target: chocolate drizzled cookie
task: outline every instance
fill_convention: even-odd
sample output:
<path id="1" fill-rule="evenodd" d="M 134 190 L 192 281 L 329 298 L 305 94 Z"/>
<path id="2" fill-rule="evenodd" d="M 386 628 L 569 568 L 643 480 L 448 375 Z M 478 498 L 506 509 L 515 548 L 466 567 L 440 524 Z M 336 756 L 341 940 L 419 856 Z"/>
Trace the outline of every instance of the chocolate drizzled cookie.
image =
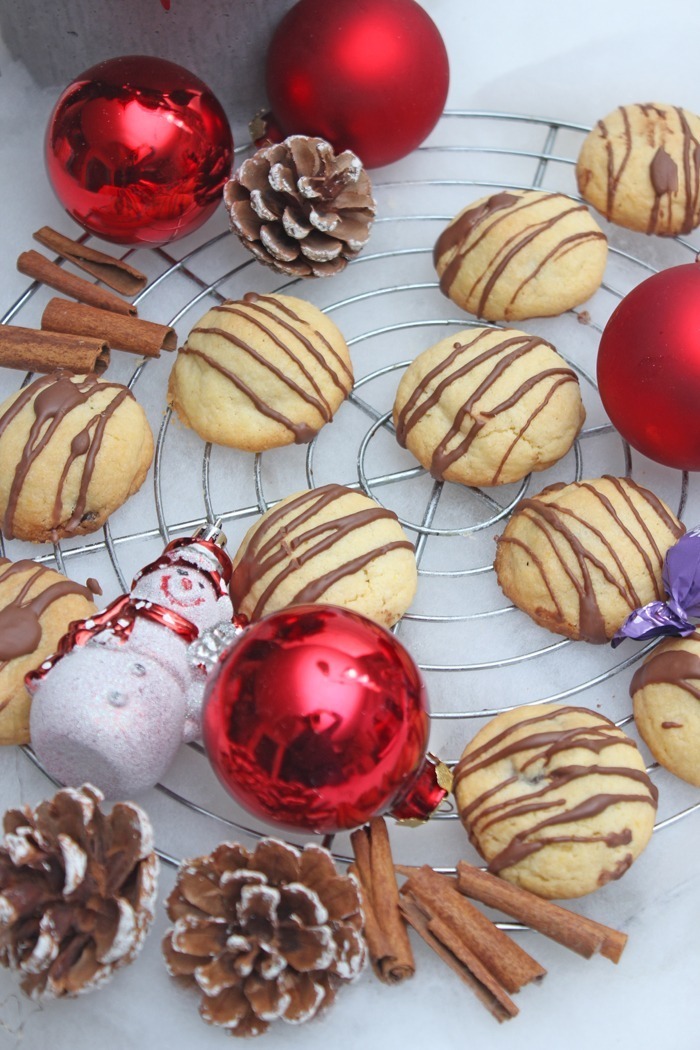
<path id="1" fill-rule="evenodd" d="M 247 533 L 235 557 L 231 593 L 236 611 L 254 620 L 286 606 L 317 602 L 339 605 L 361 613 L 386 626 L 394 624 L 408 608 L 416 590 L 417 572 L 413 546 L 405 535 L 395 515 L 362 493 L 334 484 L 293 494 L 268 511 Z"/>
<path id="2" fill-rule="evenodd" d="M 607 240 L 585 206 L 559 193 L 513 190 L 492 195 L 467 207 L 450 223 L 437 240 L 433 254 L 442 292 L 465 310 L 487 320 L 512 320 L 560 314 L 588 299 L 600 285 L 607 256 Z"/>
<path id="3" fill-rule="evenodd" d="M 309 302 L 288 296 L 248 293 L 240 301 L 228 301 L 211 309 L 194 326 L 171 371 L 168 397 L 179 418 L 207 441 L 255 452 L 288 444 L 308 442 L 330 420 L 351 389 L 353 381 L 352 364 L 344 338 L 332 321 Z"/>
<path id="4" fill-rule="evenodd" d="M 498 543 L 495 567 L 499 583 L 506 596 L 542 626 L 571 638 L 602 644 L 611 638 L 632 610 L 663 596 L 661 573 L 666 551 L 686 530 L 661 499 L 629 478 L 605 477 L 549 487 L 535 497 L 521 500 Z"/>
<path id="5" fill-rule="evenodd" d="M 548 899 L 583 896 L 624 873 L 648 843 L 653 827 L 658 795 L 646 772 L 644 761 L 633 740 L 602 715 L 584 708 L 542 704 L 499 714 L 480 731 L 465 750 L 455 770 L 455 792 L 460 816 L 476 849 L 487 860 L 489 870 Z"/>
<path id="6" fill-rule="evenodd" d="M 75 376 L 59 372 L 39 378 L 0 405 L 0 511 L 4 536 L 43 542 L 94 531 L 143 484 L 153 456 L 153 438 L 144 412 L 127 387 L 92 376 Z"/>
<path id="7" fill-rule="evenodd" d="M 581 195 L 610 221 L 637 231 L 665 236 L 687 234 L 700 223 L 700 117 L 678 106 L 655 103 L 620 106 L 598 122 L 584 141 L 577 161 L 576 176 Z"/>
<path id="8" fill-rule="evenodd" d="M 671 637 L 663 640 L 634 674 L 630 686 L 636 725 L 642 737 L 657 761 L 675 775 L 696 786 L 700 786 L 700 631 L 696 630 L 692 635 L 682 638 Z"/>
<path id="9" fill-rule="evenodd" d="M 435 478 L 471 485 L 497 485 L 519 480 L 533 470 L 544 470 L 567 453 L 586 418 L 575 373 L 548 342 L 521 331 L 474 327 L 447 338 L 420 354 L 409 366 L 399 386 L 394 406 L 394 420 L 398 442 L 409 449 Z"/>

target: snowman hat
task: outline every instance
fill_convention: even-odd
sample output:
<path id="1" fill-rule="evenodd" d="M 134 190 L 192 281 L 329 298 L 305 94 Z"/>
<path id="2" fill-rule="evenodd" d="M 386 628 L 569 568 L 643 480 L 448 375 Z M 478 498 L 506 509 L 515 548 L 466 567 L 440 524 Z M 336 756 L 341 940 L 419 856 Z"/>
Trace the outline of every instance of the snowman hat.
<path id="1" fill-rule="evenodd" d="M 170 541 L 158 559 L 139 570 L 132 582 L 132 590 L 142 577 L 167 567 L 180 567 L 194 566 L 208 577 L 219 595 L 229 597 L 229 586 L 232 575 L 232 562 L 223 548 L 227 538 L 217 525 L 208 524 L 199 528 L 192 537 L 183 537 Z"/>

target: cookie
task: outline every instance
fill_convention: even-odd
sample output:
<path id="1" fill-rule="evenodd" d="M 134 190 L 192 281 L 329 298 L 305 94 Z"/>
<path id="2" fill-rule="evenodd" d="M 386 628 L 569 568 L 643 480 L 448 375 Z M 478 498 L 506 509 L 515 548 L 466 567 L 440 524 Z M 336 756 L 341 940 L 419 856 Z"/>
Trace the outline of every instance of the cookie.
<path id="1" fill-rule="evenodd" d="M 31 700 L 24 684 L 24 675 L 39 666 L 44 659 L 55 651 L 58 642 L 72 621 L 86 618 L 96 611 L 92 591 L 49 568 L 29 560 L 13 562 L 0 557 L 0 744 L 23 744 L 29 742 L 29 715 Z"/>
<path id="2" fill-rule="evenodd" d="M 393 625 L 409 607 L 417 586 L 417 571 L 414 548 L 404 533 L 395 515 L 362 493 L 334 484 L 293 494 L 268 511 L 249 530 L 235 556 L 231 590 L 235 611 L 254 620 L 290 605 L 318 602 L 350 608 L 387 627 Z"/>
<path id="3" fill-rule="evenodd" d="M 656 103 L 622 105 L 599 121 L 583 142 L 576 166 L 577 183 L 582 197 L 610 221 L 636 231 L 667 236 L 686 234 L 700 224 L 700 117 L 679 107 Z"/>
<path id="4" fill-rule="evenodd" d="M 673 774 L 696 786 L 700 786 L 700 631 L 696 631 L 686 638 L 668 638 L 659 644 L 634 675 L 630 686 L 635 720 L 639 732 L 655 759 Z"/>
<path id="5" fill-rule="evenodd" d="M 498 538 L 495 565 L 498 581 L 506 596 L 540 625 L 572 639 L 600 643 L 608 641 L 632 611 L 663 596 L 662 569 L 666 552 L 686 530 L 662 500 L 629 478 L 606 477 L 550 486 L 536 496 L 519 502 L 503 534 Z"/>
<path id="6" fill-rule="evenodd" d="M 558 315 L 588 299 L 600 286 L 607 257 L 607 239 L 584 205 L 556 192 L 508 190 L 477 201 L 466 208 L 448 225 L 436 242 L 433 257 L 442 292 L 465 310 L 487 320 L 510 321 L 538 316 Z"/>
<path id="7" fill-rule="evenodd" d="M 312 304 L 290 296 L 247 293 L 241 301 L 229 301 L 211 309 L 193 328 L 178 356 L 170 376 L 168 399 L 181 421 L 206 441 L 254 452 L 290 444 L 308 442 L 331 419 L 353 386 L 353 370 L 346 342 L 335 324 Z"/>
<path id="8" fill-rule="evenodd" d="M 465 750 L 455 770 L 455 793 L 460 816 L 474 846 L 488 864 L 488 870 L 544 898 L 580 897 L 623 875 L 647 844 L 652 833 L 658 795 L 646 772 L 644 761 L 633 740 L 602 715 L 581 707 L 541 704 L 498 714 L 476 735 Z"/>
<path id="9" fill-rule="evenodd" d="M 142 485 L 151 464 L 154 448 L 152 435 L 144 411 L 126 386 L 92 376 L 77 376 L 60 373 L 40 377 L 0 405 L 0 513 L 4 535 L 41 543 L 93 532 Z"/>
<path id="10" fill-rule="evenodd" d="M 471 485 L 497 485 L 519 480 L 532 471 L 544 470 L 568 452 L 585 419 L 577 376 L 547 341 L 520 331 L 476 327 L 446 338 L 419 355 L 410 365 L 399 384 L 393 415 L 397 438 L 435 478 Z"/>

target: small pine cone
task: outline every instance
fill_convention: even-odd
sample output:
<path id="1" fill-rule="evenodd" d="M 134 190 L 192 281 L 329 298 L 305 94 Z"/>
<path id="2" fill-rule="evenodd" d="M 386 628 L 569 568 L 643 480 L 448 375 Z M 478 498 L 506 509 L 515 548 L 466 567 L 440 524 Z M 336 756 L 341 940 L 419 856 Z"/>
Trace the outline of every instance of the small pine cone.
<path id="1" fill-rule="evenodd" d="M 367 962 L 359 890 L 353 876 L 339 876 L 329 852 L 312 844 L 300 851 L 275 839 L 262 839 L 252 854 L 238 844 L 222 844 L 211 855 L 183 863 L 166 908 L 174 925 L 164 938 L 163 949 L 169 972 L 202 992 L 200 1014 L 206 1022 L 225 1027 L 236 1037 L 262 1034 L 276 1018 L 295 1024 L 309 1020 L 334 1000 L 338 986 L 357 977 Z"/>
<path id="2" fill-rule="evenodd" d="M 151 825 L 144 811 L 130 803 L 117 803 L 108 816 L 101 811 L 102 793 L 89 784 L 77 789 L 64 789 L 32 811 L 29 807 L 10 810 L 4 815 L 4 839 L 0 848 L 0 964 L 22 973 L 21 989 L 32 998 L 71 996 L 97 988 L 137 955 L 153 920 L 157 886 L 158 861 L 153 849 Z"/>
<path id="3" fill-rule="evenodd" d="M 260 261 L 285 274 L 302 277 L 335 275 L 361 250 L 367 240 L 376 210 L 370 180 L 359 158 L 349 150 L 336 155 L 331 145 L 323 139 L 295 134 L 281 142 L 260 149 L 235 172 L 224 188 L 224 199 L 229 211 L 231 228 Z"/>

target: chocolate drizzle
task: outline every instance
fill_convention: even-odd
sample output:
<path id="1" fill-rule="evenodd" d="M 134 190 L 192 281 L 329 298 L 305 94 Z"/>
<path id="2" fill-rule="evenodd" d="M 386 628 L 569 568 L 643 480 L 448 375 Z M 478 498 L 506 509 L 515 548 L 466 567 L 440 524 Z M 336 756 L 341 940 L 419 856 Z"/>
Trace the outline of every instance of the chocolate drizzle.
<path id="1" fill-rule="evenodd" d="M 512 521 L 499 540 L 499 544 L 519 546 L 537 568 L 551 598 L 557 622 L 563 626 L 565 620 L 562 606 L 550 584 L 543 561 L 536 550 L 517 535 L 517 515 L 524 514 L 543 535 L 544 549 L 552 553 L 578 596 L 579 614 L 578 637 L 593 643 L 605 643 L 611 635 L 599 605 L 599 588 L 594 581 L 592 569 L 619 595 L 631 611 L 662 594 L 661 572 L 667 545 L 659 544 L 635 504 L 640 498 L 653 510 L 674 541 L 685 531 L 659 499 L 629 478 L 620 479 L 606 475 L 597 482 L 575 482 L 566 487 L 566 496 L 579 488 L 594 494 L 615 527 L 611 530 L 594 526 L 587 515 L 577 512 L 564 500 L 551 498 L 553 493 L 562 494 L 562 487 L 547 489 L 538 496 L 522 500 L 516 507 Z M 640 582 L 617 552 L 620 531 L 632 546 L 644 566 L 645 572 Z M 613 491 L 607 496 L 600 481 L 608 482 Z M 584 539 L 588 534 L 596 541 L 588 547 Z M 634 527 L 627 523 L 631 517 Z"/>
<path id="2" fill-rule="evenodd" d="M 633 107 L 621 106 L 606 120 L 599 121 L 596 130 L 605 143 L 607 170 L 605 216 L 614 221 L 616 217 L 618 194 L 633 152 L 638 147 L 630 116 L 631 110 L 638 109 L 650 124 L 638 137 L 640 150 L 660 141 L 649 163 L 649 178 L 653 196 L 646 232 L 652 234 L 689 233 L 698 224 L 700 204 L 700 143 L 690 128 L 686 114 L 681 107 L 660 108 L 650 104 Z M 683 202 L 683 224 L 677 230 L 672 215 L 674 198 Z M 618 136 L 609 125 L 618 116 L 623 128 Z M 585 193 L 587 178 L 581 172 L 581 188 Z M 662 216 L 662 200 L 667 197 L 664 222 Z M 681 143 L 679 151 L 673 148 L 680 132 Z M 678 152 L 682 163 L 682 179 L 677 160 Z"/>
<path id="3" fill-rule="evenodd" d="M 2 528 L 7 538 L 13 538 L 13 522 L 24 485 L 30 471 L 56 433 L 61 424 L 71 412 L 88 402 L 92 395 L 108 389 L 114 391 L 111 401 L 93 415 L 71 442 L 68 455 L 58 480 L 49 529 L 56 530 L 60 527 L 66 535 L 78 531 L 86 511 L 88 489 L 108 422 L 121 403 L 132 395 L 128 389 L 120 384 L 104 382 L 93 375 L 85 377 L 72 377 L 61 372 L 41 377 L 22 390 L 19 395 L 0 418 L 0 438 L 25 407 L 31 404 L 34 416 L 26 442 L 12 479 Z M 67 478 L 72 465 L 82 459 L 79 489 L 72 507 L 64 508 L 64 491 Z"/>
<path id="4" fill-rule="evenodd" d="M 396 514 L 379 506 L 369 506 L 313 524 L 314 519 L 325 509 L 353 492 L 339 485 L 332 484 L 303 492 L 288 502 L 266 513 L 246 543 L 241 557 L 233 572 L 231 591 L 234 606 L 238 611 L 255 586 L 271 574 L 249 615 L 254 620 L 265 614 L 266 607 L 279 587 L 296 572 L 354 532 L 383 519 L 396 520 Z M 350 559 L 344 559 L 332 569 L 322 573 L 300 588 L 285 604 L 299 604 L 318 601 L 336 582 L 359 571 L 376 559 L 393 550 L 401 549 L 414 550 L 409 540 L 395 540 L 369 549 Z"/>
<path id="5" fill-rule="evenodd" d="M 460 809 L 460 816 L 477 848 L 482 832 L 496 825 L 532 814 L 538 814 L 529 826 L 521 828 L 488 862 L 489 871 L 496 873 L 519 863 L 532 854 L 555 844 L 582 843 L 602 843 L 611 849 L 627 845 L 632 841 L 631 828 L 624 827 L 605 833 L 596 830 L 595 820 L 589 826 L 552 835 L 549 830 L 591 820 L 612 807 L 628 803 L 642 803 L 656 808 L 658 794 L 644 769 L 626 765 L 607 765 L 598 761 L 556 765 L 556 756 L 572 752 L 590 751 L 599 756 L 608 748 L 622 746 L 636 747 L 610 720 L 585 709 L 573 707 L 547 707 L 545 712 L 517 721 L 484 744 L 465 754 L 455 769 L 455 791 L 477 771 L 496 768 L 502 762 L 506 770 L 515 772 L 474 798 Z M 567 798 L 566 786 L 583 781 L 589 777 L 605 778 L 593 784 L 590 796 L 572 804 Z M 625 855 L 613 870 L 600 873 L 604 882 L 619 876 L 631 864 L 631 855 Z M 619 781 L 622 777 L 636 785 L 630 793 L 620 789 Z M 557 722 L 579 714 L 581 718 L 564 729 Z M 523 790 L 507 796 L 507 788 L 518 783 Z M 611 790 L 599 790 L 607 778 Z"/>
<path id="6" fill-rule="evenodd" d="M 700 654 L 679 648 L 665 648 L 661 645 L 636 671 L 630 685 L 630 696 L 652 684 L 661 684 L 679 687 L 700 701 Z M 690 637 L 700 642 L 700 633 L 696 632 Z"/>
<path id="7" fill-rule="evenodd" d="M 436 242 L 433 255 L 436 269 L 445 255 L 453 252 L 440 277 L 440 290 L 448 297 L 465 259 L 505 219 L 551 201 L 561 200 L 561 208 L 547 218 L 525 223 L 507 238 L 498 240 L 495 252 L 469 289 L 461 298 L 468 304 L 478 294 L 478 300 L 473 312 L 479 317 L 485 316 L 489 297 L 506 269 L 532 242 L 572 214 L 582 212 L 589 218 L 585 205 L 578 204 L 557 193 L 544 193 L 540 191 L 528 191 L 516 194 L 504 192 L 494 195 L 463 213 L 446 228 Z M 524 288 L 537 277 L 544 266 L 554 258 L 565 254 L 591 239 L 605 239 L 605 235 L 592 225 L 590 229 L 583 229 L 562 238 L 545 254 L 535 260 L 535 264 L 516 287 L 507 305 L 511 308 Z M 496 213 L 494 221 L 487 222 Z M 505 215 L 496 215 L 503 210 Z"/>
<path id="8" fill-rule="evenodd" d="M 8 559 L 0 558 L 0 587 L 7 584 L 11 577 L 28 573 L 16 595 L 0 611 L 0 670 L 11 660 L 34 652 L 40 643 L 42 634 L 40 618 L 52 603 L 67 595 L 80 595 L 92 603 L 93 595 L 89 589 L 67 579 L 58 579 L 30 598 L 30 592 L 36 589 L 44 576 L 56 576 L 52 571 L 30 560 L 22 560 L 12 563 Z"/>
<path id="9" fill-rule="evenodd" d="M 468 453 L 475 439 L 488 422 L 511 409 L 531 390 L 541 384 L 545 385 L 543 399 L 531 412 L 508 447 L 495 472 L 493 483 L 497 482 L 514 448 L 563 382 L 577 382 L 575 373 L 567 367 L 545 368 L 529 376 L 502 401 L 489 409 L 482 408 L 480 404 L 500 378 L 520 359 L 543 345 L 553 349 L 541 339 L 520 333 L 508 334 L 493 346 L 479 352 L 478 344 L 494 335 L 494 330 L 480 329 L 468 342 L 455 344 L 453 350 L 422 377 L 395 418 L 397 441 L 405 448 L 411 430 L 437 405 L 450 386 L 484 364 L 490 363 L 490 370 L 462 405 L 432 454 L 430 473 L 436 479 L 443 480 L 450 466 Z"/>
<path id="10" fill-rule="evenodd" d="M 464 246 L 474 232 L 494 214 L 501 210 L 513 208 L 520 198 L 513 194 L 504 192 L 493 195 L 473 208 L 466 210 L 445 229 L 436 242 L 433 252 L 433 261 L 436 268 L 442 257 L 454 248 L 458 249 L 440 277 L 440 288 L 443 294 L 447 296 L 466 253 Z"/>
<path id="11" fill-rule="evenodd" d="M 331 420 L 334 410 L 311 368 L 318 367 L 327 381 L 346 397 L 352 386 L 353 378 L 351 369 L 324 335 L 276 297 L 249 292 L 238 302 L 227 302 L 212 308 L 209 315 L 218 313 L 239 318 L 254 328 L 280 350 L 288 365 L 276 366 L 266 354 L 224 327 L 198 325 L 192 331 L 181 353 L 197 356 L 224 377 L 252 402 L 257 411 L 285 427 L 292 433 L 295 443 L 307 443 L 314 437 L 321 425 Z M 244 381 L 238 373 L 222 364 L 206 352 L 206 342 L 192 341 L 193 336 L 215 336 L 224 340 L 271 374 L 290 392 L 319 414 L 322 423 L 315 426 L 289 418 L 267 401 L 251 384 Z M 300 374 L 296 380 L 290 373 L 296 371 Z"/>

